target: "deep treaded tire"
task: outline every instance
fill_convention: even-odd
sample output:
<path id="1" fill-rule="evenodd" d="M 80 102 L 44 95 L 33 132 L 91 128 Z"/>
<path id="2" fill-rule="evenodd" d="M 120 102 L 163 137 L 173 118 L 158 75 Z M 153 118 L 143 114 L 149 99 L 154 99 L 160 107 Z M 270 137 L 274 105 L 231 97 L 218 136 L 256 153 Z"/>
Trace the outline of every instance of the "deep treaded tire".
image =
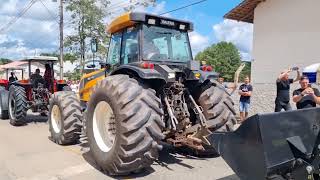
<path id="1" fill-rule="evenodd" d="M 58 92 L 54 94 L 50 100 L 49 113 L 49 130 L 51 134 L 51 140 L 58 144 L 62 145 L 73 144 L 77 142 L 81 133 L 82 123 L 82 115 L 79 100 L 74 92 L 66 91 Z"/>
<path id="2" fill-rule="evenodd" d="M 233 128 L 236 123 L 236 117 L 235 119 L 236 112 L 234 108 L 234 103 L 230 97 L 230 95 L 223 89 L 221 87 L 211 86 L 211 87 L 204 91 L 200 96 L 198 100 L 199 105 L 203 108 L 203 113 L 207 120 L 208 127 L 213 131 L 225 132 L 232 131 L 233 131 Z"/>
<path id="3" fill-rule="evenodd" d="M 158 151 L 163 147 L 157 143 L 164 138 L 162 131 L 164 124 L 161 118 L 163 114 L 160 104 L 160 100 L 155 94 L 154 90 L 142 87 L 135 79 L 130 78 L 126 75 L 114 75 L 106 78 L 97 84 L 93 91 L 89 102 L 86 114 L 86 130 L 91 152 L 98 165 L 105 171 L 111 175 L 125 175 L 133 172 L 137 172 L 145 167 L 149 167 L 158 156 Z M 99 133 L 103 133 L 98 128 L 104 129 L 101 125 L 101 121 L 107 122 L 108 130 L 105 134 L 108 134 L 102 138 Z M 105 109 L 109 109 L 107 114 Z M 106 139 L 111 140 L 106 143 Z M 105 115 L 109 115 L 107 119 Z"/>
<path id="4" fill-rule="evenodd" d="M 8 109 L 8 102 L 9 92 L 4 89 L 4 88 L 0 86 L 0 119 L 7 119 L 9 118 Z"/>
<path id="5" fill-rule="evenodd" d="M 14 126 L 20 126 L 25 124 L 26 123 L 25 120 L 27 112 L 27 102 L 26 93 L 24 88 L 19 86 L 14 86 L 12 85 L 9 90 L 9 112 L 10 124 Z"/>

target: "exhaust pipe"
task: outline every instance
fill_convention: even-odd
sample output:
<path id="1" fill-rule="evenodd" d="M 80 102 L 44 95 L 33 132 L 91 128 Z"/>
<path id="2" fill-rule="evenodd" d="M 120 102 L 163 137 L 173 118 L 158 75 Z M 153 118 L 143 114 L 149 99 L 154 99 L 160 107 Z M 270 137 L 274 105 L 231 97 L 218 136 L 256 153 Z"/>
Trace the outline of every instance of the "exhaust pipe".
<path id="1" fill-rule="evenodd" d="M 210 134 L 207 138 L 211 144 L 238 176 L 243 180 L 256 180 L 271 179 L 278 175 L 283 179 L 306 180 L 315 180 L 319 179 L 320 158 L 320 137 L 319 133 L 320 127 L 320 108 L 307 109 L 294 111 L 276 113 L 262 114 L 255 115 L 249 118 L 234 132 L 218 133 Z"/>

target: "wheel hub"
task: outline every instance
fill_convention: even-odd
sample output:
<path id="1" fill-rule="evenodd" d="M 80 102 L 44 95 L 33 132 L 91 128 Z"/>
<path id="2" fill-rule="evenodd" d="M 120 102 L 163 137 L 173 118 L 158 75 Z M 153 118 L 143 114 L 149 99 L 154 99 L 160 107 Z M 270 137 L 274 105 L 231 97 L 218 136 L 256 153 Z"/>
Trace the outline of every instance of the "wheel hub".
<path id="1" fill-rule="evenodd" d="M 9 102 L 9 113 L 11 118 L 15 118 L 15 103 L 14 99 L 10 99 Z"/>
<path id="2" fill-rule="evenodd" d="M 101 101 L 96 105 L 93 116 L 93 132 L 95 140 L 97 144 L 101 151 L 106 152 L 110 151 L 115 141 L 116 135 L 115 118 L 114 113 L 110 105 L 105 101 Z"/>
<path id="3" fill-rule="evenodd" d="M 61 130 L 62 120 L 61 121 L 62 118 L 60 109 L 58 105 L 54 105 L 51 112 L 51 123 L 52 127 L 55 132 L 56 133 L 60 133 Z"/>

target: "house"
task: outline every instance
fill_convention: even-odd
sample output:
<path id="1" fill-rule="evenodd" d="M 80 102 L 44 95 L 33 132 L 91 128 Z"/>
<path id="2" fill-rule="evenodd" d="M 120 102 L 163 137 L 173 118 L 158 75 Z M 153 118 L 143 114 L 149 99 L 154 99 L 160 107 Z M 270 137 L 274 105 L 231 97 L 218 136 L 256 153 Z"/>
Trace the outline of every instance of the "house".
<path id="1" fill-rule="evenodd" d="M 254 83 L 274 83 L 276 78 L 282 70 L 291 67 L 297 66 L 302 68 L 312 64 L 320 62 L 320 22 L 319 24 L 320 14 L 318 11 L 320 4 L 320 0 L 245 0 L 225 15 L 225 18 L 249 23 L 253 23 L 254 27 L 253 39 L 252 62 L 252 79 Z"/>

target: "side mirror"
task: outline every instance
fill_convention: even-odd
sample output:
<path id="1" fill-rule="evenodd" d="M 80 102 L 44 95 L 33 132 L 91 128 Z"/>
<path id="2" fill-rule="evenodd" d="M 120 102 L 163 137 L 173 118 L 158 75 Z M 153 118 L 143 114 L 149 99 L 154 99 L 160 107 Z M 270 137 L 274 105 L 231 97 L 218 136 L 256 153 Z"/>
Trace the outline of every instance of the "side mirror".
<path id="1" fill-rule="evenodd" d="M 87 65 L 87 68 L 95 68 L 97 66 L 94 64 L 89 64 L 91 65 Z"/>

